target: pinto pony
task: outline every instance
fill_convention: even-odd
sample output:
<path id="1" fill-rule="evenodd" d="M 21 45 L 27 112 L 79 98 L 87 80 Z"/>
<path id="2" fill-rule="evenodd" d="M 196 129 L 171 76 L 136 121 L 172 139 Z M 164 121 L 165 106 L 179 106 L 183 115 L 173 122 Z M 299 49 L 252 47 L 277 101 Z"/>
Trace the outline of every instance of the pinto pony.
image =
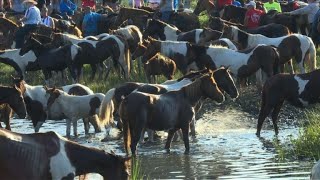
<path id="1" fill-rule="evenodd" d="M 230 39 L 240 43 L 244 48 L 251 48 L 256 46 L 260 44 L 264 44 L 268 45 L 275 46 L 279 52 L 280 56 L 280 64 L 282 65 L 286 63 L 292 59 L 290 58 L 294 58 L 297 62 L 300 69 L 301 73 L 306 73 L 305 66 L 305 61 L 309 60 L 311 70 L 316 70 L 316 51 L 315 46 L 311 38 L 307 36 L 299 34 L 291 34 L 286 36 L 275 38 L 269 38 L 265 36 L 258 34 L 250 34 L 245 32 L 234 26 L 230 26 L 224 30 L 224 36 Z M 295 72 L 294 71 L 291 63 L 290 62 L 291 68 L 291 73 Z M 283 65 L 281 68 L 281 72 L 283 72 Z"/>
<path id="2" fill-rule="evenodd" d="M 105 179 L 129 179 L 131 164 L 130 158 L 126 157 L 121 157 L 114 154 L 111 154 L 99 149 L 86 147 L 75 142 L 67 140 L 56 133 L 51 131 L 46 133 L 22 134 L 12 132 L 0 129 L 0 152 L 1 150 L 0 158 L 1 162 L 0 166 L 0 170 L 4 179 L 31 179 L 35 180 L 48 179 L 73 179 L 77 176 L 83 175 L 89 173 L 98 173 Z"/>
<path id="3" fill-rule="evenodd" d="M 158 38 L 163 41 L 167 40 L 174 41 L 185 41 L 198 44 L 207 42 L 211 40 L 215 40 L 220 38 L 222 36 L 222 32 L 216 31 L 208 28 L 200 29 L 196 29 L 185 32 L 181 32 L 178 28 L 156 19 L 149 19 L 148 22 L 146 29 L 144 33 L 144 37 L 151 36 L 154 38 Z"/>
<path id="4" fill-rule="evenodd" d="M 200 61 L 212 61 L 209 65 L 209 69 L 215 69 L 222 66 L 229 67 L 233 75 L 240 78 L 244 78 L 249 76 L 261 69 L 266 73 L 268 77 L 271 77 L 274 73 L 278 73 L 278 69 L 279 57 L 277 50 L 272 47 L 261 44 L 253 48 L 242 51 L 236 51 L 220 46 L 211 46 L 207 47 L 201 46 L 195 46 L 196 51 L 206 52 L 199 55 L 195 62 Z M 209 60 L 202 60 L 207 59 Z M 262 82 L 259 83 L 262 84 Z"/>
<path id="5" fill-rule="evenodd" d="M 207 98 L 207 97 L 220 103 L 224 101 L 224 97 L 220 90 L 219 90 L 215 81 L 211 74 L 207 74 L 196 80 L 192 83 L 180 89 L 182 90 L 168 92 L 160 95 L 156 95 L 139 92 L 133 92 L 122 100 L 119 110 L 119 115 L 123 122 L 124 140 L 125 148 L 128 155 L 130 151 L 134 156 L 136 153 L 136 147 L 144 128 L 148 128 L 154 130 L 169 130 L 167 141 L 165 147 L 165 149 L 169 152 L 172 139 L 175 132 L 179 129 L 181 129 L 183 133 L 183 138 L 185 146 L 185 153 L 189 153 L 189 125 L 192 120 L 194 120 L 195 113 L 193 108 L 202 97 Z"/>
<path id="6" fill-rule="evenodd" d="M 174 74 L 176 70 L 176 65 L 174 61 L 169 58 L 166 57 L 161 55 L 161 54 L 158 53 L 146 62 L 144 64 L 144 68 L 149 84 L 151 81 L 151 76 L 153 76 L 153 83 L 155 83 L 155 76 L 158 75 L 163 75 L 169 80 L 173 79 Z"/>
<path id="7" fill-rule="evenodd" d="M 289 102 L 291 105 L 302 108 L 306 107 L 311 104 L 317 103 L 319 102 L 320 92 L 318 91 L 320 75 L 320 70 L 316 70 L 311 72 L 303 74 L 295 74 L 297 75 L 289 74 L 279 74 L 270 78 L 271 79 L 267 80 L 263 88 L 261 100 L 261 107 L 259 115 L 256 135 L 260 136 L 262 125 L 265 119 L 269 114 L 272 110 L 272 119 L 275 132 L 276 136 L 278 134 L 279 130 L 278 131 L 277 121 L 279 113 L 284 102 L 285 101 Z"/>

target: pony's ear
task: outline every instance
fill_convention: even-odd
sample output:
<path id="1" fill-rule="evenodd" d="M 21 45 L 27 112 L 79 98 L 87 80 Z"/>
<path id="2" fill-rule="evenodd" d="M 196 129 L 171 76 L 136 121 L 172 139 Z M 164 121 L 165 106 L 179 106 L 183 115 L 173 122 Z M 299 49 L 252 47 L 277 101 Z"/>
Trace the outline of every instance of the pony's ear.
<path id="1" fill-rule="evenodd" d="M 111 154 L 116 155 L 114 151 L 112 149 L 110 152 Z"/>
<path id="2" fill-rule="evenodd" d="M 45 90 L 46 91 L 50 90 L 49 89 L 45 84 L 43 87 Z"/>

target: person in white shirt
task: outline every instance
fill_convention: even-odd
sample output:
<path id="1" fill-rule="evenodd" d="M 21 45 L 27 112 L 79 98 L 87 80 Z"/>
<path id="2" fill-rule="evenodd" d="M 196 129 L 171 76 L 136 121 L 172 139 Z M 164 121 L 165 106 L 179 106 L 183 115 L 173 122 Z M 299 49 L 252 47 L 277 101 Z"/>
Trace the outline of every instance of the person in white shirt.
<path id="1" fill-rule="evenodd" d="M 23 3 L 26 5 L 27 9 L 24 17 L 20 19 L 20 22 L 25 24 L 16 32 L 16 48 L 21 48 L 24 42 L 24 39 L 25 35 L 26 35 L 37 27 L 37 25 L 41 23 L 41 19 L 40 10 L 35 6 L 37 3 L 36 1 L 32 0 L 25 0 Z"/>
<path id="2" fill-rule="evenodd" d="M 308 23 L 311 24 L 313 23 L 313 20 L 315 15 L 319 9 L 319 1 L 317 0 L 308 0 L 308 5 L 302 8 L 300 8 L 290 12 L 288 12 L 286 13 L 292 15 L 307 14 L 308 16 Z"/>
<path id="3" fill-rule="evenodd" d="M 52 28 L 56 27 L 55 26 L 54 22 L 52 17 L 48 15 L 48 9 L 45 5 L 42 9 L 41 13 L 42 19 L 42 24 Z"/>

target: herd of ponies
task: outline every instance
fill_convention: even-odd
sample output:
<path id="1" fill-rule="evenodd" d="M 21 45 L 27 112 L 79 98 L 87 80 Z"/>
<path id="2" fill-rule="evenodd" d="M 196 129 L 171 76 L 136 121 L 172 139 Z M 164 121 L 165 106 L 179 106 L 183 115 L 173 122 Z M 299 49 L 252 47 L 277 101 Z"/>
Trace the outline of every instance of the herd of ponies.
<path id="1" fill-rule="evenodd" d="M 69 179 L 89 173 L 98 173 L 105 179 L 129 179 L 131 170 L 131 156 L 137 155 L 137 145 L 143 141 L 146 131 L 148 135 L 148 141 L 154 141 L 154 131 L 168 131 L 165 149 L 170 152 L 171 143 L 175 135 L 180 136 L 184 143 L 186 155 L 190 152 L 189 134 L 195 138 L 196 115 L 207 98 L 219 104 L 228 99 L 235 99 L 240 96 L 238 88 L 243 87 L 251 76 L 255 75 L 257 91 L 261 96 L 260 110 L 258 118 L 256 135 L 260 137 L 263 124 L 270 113 L 275 133 L 279 133 L 277 122 L 282 105 L 285 101 L 296 107 L 304 107 L 319 102 L 320 92 L 320 71 L 316 66 L 316 47 L 311 38 L 305 35 L 294 33 L 284 25 L 269 24 L 247 32 L 243 27 L 217 17 L 210 17 L 209 27 L 182 32 L 175 26 L 154 18 L 149 19 L 143 29 L 133 23 L 95 36 L 82 37 L 64 32 L 51 32 L 49 37 L 35 31 L 26 36 L 22 49 L 10 49 L 15 43 L 13 38 L 8 38 L 5 50 L 0 50 L 0 63 L 8 65 L 15 69 L 16 73 L 11 86 L 0 86 L 1 121 L 5 123 L 5 128 L 0 128 L 0 170 L 4 179 Z M 78 136 L 77 123 L 79 119 L 83 119 L 85 134 L 89 134 L 89 126 L 93 126 L 95 132 L 100 132 L 105 128 L 108 134 L 110 127 L 117 128 L 121 131 L 126 156 L 121 156 L 94 148 L 89 148 L 69 140 L 72 133 L 75 138 Z M 112 69 L 121 77 L 127 81 L 103 92 L 94 92 L 88 87 L 77 82 L 83 81 L 83 65 L 90 65 L 91 71 L 90 80 L 94 81 L 97 74 L 106 81 Z M 14 111 L 20 119 L 30 118 L 36 134 L 25 134 L 11 132 L 10 121 Z M 38 133 L 46 120 L 62 120 L 66 118 L 66 138 L 54 132 Z M 27 83 L 29 71 L 42 71 L 46 85 L 32 85 Z M 63 82 L 66 78 L 65 69 L 67 69 L 74 84 L 56 87 L 53 80 L 54 72 L 60 72 Z M 148 83 L 131 81 L 133 73 L 140 72 L 143 67 Z M 10 19 L 0 17 L 0 22 L 8 24 L 7 27 L 18 28 Z M 168 80 L 160 84 L 156 84 L 158 75 L 162 75 Z M 317 178 L 317 169 L 316 165 L 312 171 L 312 178 Z M 175 80 L 174 76 L 178 70 L 183 75 Z M 289 65 L 289 73 L 284 73 L 286 64 Z M 293 59 L 299 69 L 294 69 Z M 201 11 L 197 5 L 197 11 Z M 138 64 L 138 70 L 134 64 Z"/>

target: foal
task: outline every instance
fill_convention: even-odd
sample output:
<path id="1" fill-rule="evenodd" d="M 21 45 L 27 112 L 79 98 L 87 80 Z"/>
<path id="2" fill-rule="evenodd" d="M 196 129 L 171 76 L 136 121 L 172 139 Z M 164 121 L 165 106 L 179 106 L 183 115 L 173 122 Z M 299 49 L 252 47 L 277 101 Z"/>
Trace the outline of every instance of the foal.
<path id="1" fill-rule="evenodd" d="M 1 177 L 4 179 L 30 179 L 34 180 L 53 179 L 73 179 L 77 176 L 84 175 L 88 173 L 98 173 L 105 179 L 129 179 L 129 174 L 131 166 L 131 158 L 118 156 L 118 155 L 107 153 L 105 151 L 94 148 L 90 148 L 68 140 L 62 137 L 56 133 L 51 131 L 46 133 L 24 134 L 20 134 L 0 129 L 0 165 Z"/>
<path id="2" fill-rule="evenodd" d="M 265 119 L 269 114 L 272 110 L 272 119 L 276 136 L 279 132 L 278 130 L 277 121 L 279 113 L 283 104 L 286 99 L 291 105 L 302 108 L 306 107 L 310 104 L 319 103 L 320 93 L 319 89 L 320 87 L 319 83 L 320 77 L 320 70 L 316 70 L 308 73 L 292 75 L 293 74 L 279 74 L 272 77 L 266 81 L 263 88 L 261 100 L 261 106 L 259 115 L 256 135 L 259 137 L 261 131 L 262 125 Z"/>
<path id="3" fill-rule="evenodd" d="M 136 147 L 144 128 L 148 128 L 154 130 L 169 130 L 169 132 L 165 148 L 169 151 L 172 139 L 175 132 L 179 129 L 181 129 L 183 133 L 183 138 L 185 146 L 185 153 L 189 153 L 189 140 L 188 136 L 190 123 L 194 118 L 195 113 L 193 108 L 202 97 L 207 97 L 220 103 L 224 101 L 224 97 L 220 90 L 219 90 L 215 81 L 211 74 L 207 74 L 196 80 L 192 83 L 182 88 L 181 90 L 168 92 L 160 95 L 156 95 L 139 92 L 133 92 L 123 99 L 119 108 L 119 113 L 124 125 L 124 143 L 127 154 L 129 154 L 129 146 L 133 155 L 136 155 Z"/>
<path id="4" fill-rule="evenodd" d="M 169 80 L 173 79 L 174 74 L 176 70 L 176 65 L 174 61 L 169 58 L 166 57 L 161 55 L 162 54 L 158 53 L 157 54 L 145 62 L 144 63 L 144 67 L 145 73 L 149 83 L 151 83 L 151 77 L 153 77 L 153 83 L 155 83 L 155 76 L 158 75 L 163 75 Z"/>
<path id="5" fill-rule="evenodd" d="M 100 106 L 105 96 L 104 94 L 98 93 L 89 95 L 81 96 L 76 96 L 70 95 L 67 93 L 63 91 L 53 88 L 51 89 L 46 89 L 46 93 L 50 95 L 48 100 L 47 103 L 47 109 L 50 109 L 53 103 L 56 102 L 59 107 L 61 108 L 61 112 L 66 116 L 66 121 L 67 125 L 66 134 L 69 139 L 70 135 L 71 123 L 73 123 L 73 128 L 74 136 L 77 136 L 77 121 L 82 118 L 87 118 L 97 114 L 99 114 Z M 99 122 L 100 127 L 102 122 Z"/>

